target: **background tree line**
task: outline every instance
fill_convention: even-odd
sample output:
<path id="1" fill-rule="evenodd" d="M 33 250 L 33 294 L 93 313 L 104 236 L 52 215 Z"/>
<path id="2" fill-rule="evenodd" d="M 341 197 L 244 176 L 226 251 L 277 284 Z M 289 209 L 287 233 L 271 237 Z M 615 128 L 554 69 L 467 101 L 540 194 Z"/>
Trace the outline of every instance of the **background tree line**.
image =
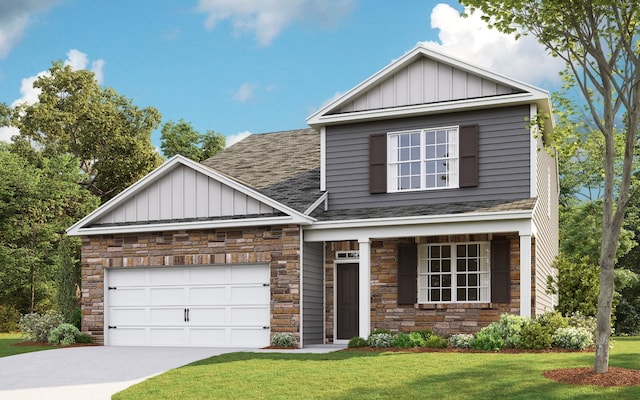
<path id="1" fill-rule="evenodd" d="M 54 62 L 46 75 L 41 76 L 33 83 L 40 91 L 37 102 L 30 104 L 23 103 L 13 108 L 0 102 L 0 126 L 11 126 L 20 129 L 9 144 L 0 142 L 0 263 L 0 323 L 21 314 L 56 309 L 64 315 L 67 322 L 79 324 L 80 252 L 80 239 L 67 237 L 64 230 L 160 165 L 164 159 L 152 144 L 150 134 L 161 125 L 161 114 L 153 107 L 140 108 L 114 90 L 98 85 L 92 72 L 85 70 L 73 70 L 59 62 Z M 161 127 L 161 149 L 167 158 L 179 153 L 200 162 L 225 148 L 225 136 L 211 130 L 201 135 L 188 122 L 181 120 L 177 123 L 168 121 Z"/>

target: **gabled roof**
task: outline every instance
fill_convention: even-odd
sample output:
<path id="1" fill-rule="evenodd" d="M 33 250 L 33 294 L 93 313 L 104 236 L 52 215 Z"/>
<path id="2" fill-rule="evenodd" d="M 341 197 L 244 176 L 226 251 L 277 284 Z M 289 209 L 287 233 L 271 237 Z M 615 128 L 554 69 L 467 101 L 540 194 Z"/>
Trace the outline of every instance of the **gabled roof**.
<path id="1" fill-rule="evenodd" d="M 210 168 L 179 155 L 177 155 L 69 228 L 67 232 L 70 236 L 101 234 L 141 232 L 183 229 L 204 229 L 272 224 L 310 224 L 315 219 L 301 213 L 278 201 Z"/>
<path id="2" fill-rule="evenodd" d="M 303 213 L 319 199 L 324 194 L 320 189 L 320 135 L 315 129 L 300 129 L 295 130 L 261 134 L 255 134 L 248 137 L 203 162 L 207 166 L 222 173 L 299 212 Z"/>
<path id="3" fill-rule="evenodd" d="M 440 113 L 509 105 L 537 104 L 539 110 L 550 115 L 551 106 L 548 92 L 536 87 L 492 72 L 419 45 L 358 85 L 308 117 L 307 123 L 314 128 L 335 124 Z M 549 120 L 548 130 L 553 128 Z"/>

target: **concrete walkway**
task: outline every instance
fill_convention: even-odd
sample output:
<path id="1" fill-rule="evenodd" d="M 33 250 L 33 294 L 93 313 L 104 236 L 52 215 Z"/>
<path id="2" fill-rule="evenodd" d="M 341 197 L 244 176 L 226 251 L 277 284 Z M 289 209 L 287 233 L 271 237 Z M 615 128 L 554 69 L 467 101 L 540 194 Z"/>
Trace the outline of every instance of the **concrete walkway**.
<path id="1" fill-rule="evenodd" d="M 204 358 L 231 352 L 242 351 L 272 352 L 278 350 L 269 350 L 230 348 L 120 347 L 87 346 L 41 351 L 0 358 L 0 400 L 29 400 L 33 399 L 62 400 L 95 400 L 110 399 L 112 395 L 150 377 Z M 346 346 L 319 345 L 297 350 L 283 350 L 287 352 L 323 353 L 338 350 Z"/>

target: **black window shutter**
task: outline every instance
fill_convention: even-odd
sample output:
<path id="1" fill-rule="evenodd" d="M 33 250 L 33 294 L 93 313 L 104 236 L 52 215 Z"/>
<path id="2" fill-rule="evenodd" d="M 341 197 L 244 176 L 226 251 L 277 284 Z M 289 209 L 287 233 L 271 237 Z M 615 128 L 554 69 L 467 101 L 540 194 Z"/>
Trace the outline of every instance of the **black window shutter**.
<path id="1" fill-rule="evenodd" d="M 369 179 L 370 193 L 387 193 L 387 173 L 386 169 L 387 159 L 387 138 L 386 134 L 377 134 L 369 136 L 369 161 L 370 165 L 369 174 Z"/>
<path id="2" fill-rule="evenodd" d="M 460 170 L 459 185 L 461 188 L 468 187 L 478 187 L 478 125 L 466 125 L 464 126 L 460 126 L 459 135 L 459 172 Z"/>
<path id="3" fill-rule="evenodd" d="M 498 303 L 510 303 L 510 240 L 506 238 L 496 238 L 491 241 L 491 302 Z"/>
<path id="4" fill-rule="evenodd" d="M 397 276 L 398 290 L 397 299 L 398 305 L 414 305 L 417 301 L 417 244 L 400 244 L 398 247 L 398 272 Z"/>

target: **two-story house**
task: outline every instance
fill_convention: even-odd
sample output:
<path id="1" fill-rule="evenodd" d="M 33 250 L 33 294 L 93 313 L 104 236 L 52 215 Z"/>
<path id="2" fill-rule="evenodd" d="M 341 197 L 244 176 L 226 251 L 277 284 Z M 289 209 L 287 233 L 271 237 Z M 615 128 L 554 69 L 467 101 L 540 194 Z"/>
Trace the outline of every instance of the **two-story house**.
<path id="1" fill-rule="evenodd" d="M 300 345 L 346 341 L 355 335 L 365 337 L 376 328 L 407 332 L 428 328 L 442 334 L 474 332 L 506 313 L 531 316 L 553 309 L 557 300 L 546 292 L 547 276 L 555 274 L 551 264 L 558 251 L 557 162 L 543 147 L 544 133 L 553 130 L 551 117 L 537 125 L 528 121 L 552 112 L 547 92 L 419 46 L 307 118 L 310 129 L 253 135 L 200 164 L 177 155 L 67 230 L 70 235 L 82 236 L 82 329 L 107 345 L 267 346 L 274 332 L 294 333 Z"/>

